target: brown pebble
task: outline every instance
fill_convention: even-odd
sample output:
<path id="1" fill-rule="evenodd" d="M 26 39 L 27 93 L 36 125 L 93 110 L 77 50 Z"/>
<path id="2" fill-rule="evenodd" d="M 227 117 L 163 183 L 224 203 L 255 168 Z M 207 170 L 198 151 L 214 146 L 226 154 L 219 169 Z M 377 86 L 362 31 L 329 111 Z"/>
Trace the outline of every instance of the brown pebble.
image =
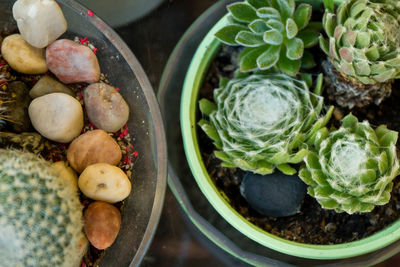
<path id="1" fill-rule="evenodd" d="M 67 156 L 68 160 L 71 165 L 76 171 L 80 173 L 88 166 L 97 163 L 107 163 L 112 165 L 116 165 L 121 161 L 122 155 L 120 148 L 113 138 L 108 135 L 104 130 L 96 129 L 98 130 L 89 131 L 81 135 L 74 140 L 69 147 L 67 151 Z"/>
<path id="2" fill-rule="evenodd" d="M 107 248 L 111 246 L 115 240 L 119 232 L 121 223 L 121 215 L 118 209 L 112 205 L 102 201 L 95 201 L 89 205 L 84 214 L 84 230 L 90 243 L 98 249 L 102 250 Z"/>

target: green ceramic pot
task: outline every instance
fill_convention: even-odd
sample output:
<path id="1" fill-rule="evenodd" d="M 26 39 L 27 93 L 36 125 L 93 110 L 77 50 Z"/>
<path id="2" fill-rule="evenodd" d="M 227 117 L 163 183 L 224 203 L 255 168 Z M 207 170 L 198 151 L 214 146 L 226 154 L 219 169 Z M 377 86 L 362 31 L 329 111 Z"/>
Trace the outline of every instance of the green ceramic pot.
<path id="1" fill-rule="evenodd" d="M 196 115 L 198 110 L 198 95 L 207 71 L 221 44 L 213 35 L 228 22 L 225 16 L 209 31 L 199 46 L 193 58 L 185 79 L 181 102 L 180 116 L 183 139 L 186 156 L 193 175 L 198 185 L 203 193 L 211 204 L 223 218 L 239 231 L 251 239 L 271 249 L 293 256 L 312 259 L 324 259 L 322 260 L 348 258 L 363 255 L 381 249 L 400 239 L 400 219 L 389 226 L 371 236 L 357 241 L 335 245 L 313 245 L 300 243 L 286 240 L 265 231 L 249 222 L 230 205 L 229 200 L 223 192 L 217 188 L 208 174 L 201 155 L 198 142 L 197 127 L 197 123 L 199 120 Z M 321 1 L 314 1 L 314 3 Z"/>

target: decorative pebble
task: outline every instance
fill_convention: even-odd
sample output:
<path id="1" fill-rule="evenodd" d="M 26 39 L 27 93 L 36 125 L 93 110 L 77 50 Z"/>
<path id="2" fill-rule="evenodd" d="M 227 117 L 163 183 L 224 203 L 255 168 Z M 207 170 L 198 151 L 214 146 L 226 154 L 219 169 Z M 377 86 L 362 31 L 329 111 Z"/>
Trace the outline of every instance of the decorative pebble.
<path id="1" fill-rule="evenodd" d="M 34 99 L 29 106 L 29 114 L 33 127 L 43 136 L 51 140 L 62 143 L 67 143 L 71 141 L 79 135 L 84 125 L 83 118 L 83 112 L 82 107 L 78 100 L 66 94 L 60 93 L 52 93 Z"/>
<path id="2" fill-rule="evenodd" d="M 32 98 L 36 98 L 47 94 L 56 93 L 64 93 L 74 97 L 75 95 L 73 91 L 67 86 L 61 83 L 49 76 L 46 75 L 39 79 L 39 80 L 30 91 L 29 94 Z"/>
<path id="3" fill-rule="evenodd" d="M 95 53 L 88 47 L 74 42 L 75 41 L 64 39 L 60 39 L 48 46 L 46 50 L 46 60 L 50 71 L 54 73 L 60 81 L 67 84 L 71 83 L 84 82 L 92 83 L 100 80 L 100 67 Z"/>
<path id="4" fill-rule="evenodd" d="M 117 208 L 105 202 L 99 201 L 95 201 L 89 205 L 84 214 L 84 230 L 91 244 L 98 249 L 102 250 L 107 248 L 111 246 L 115 240 L 119 232 L 121 224 L 121 214 Z"/>
<path id="5" fill-rule="evenodd" d="M 67 23 L 59 6 L 56 1 L 50 0 L 19 0 L 14 3 L 13 10 L 13 15 L 17 23 L 19 31 L 24 39 L 33 46 L 39 48 L 44 48 L 53 42 L 67 30 Z"/>
<path id="6" fill-rule="evenodd" d="M 9 106 L 9 111 L 7 115 L 9 119 L 11 127 L 17 132 L 25 132 L 31 129 L 31 125 L 28 113 L 28 109 L 31 99 L 28 94 L 29 90 L 26 84 L 20 81 L 13 81 L 8 86 L 8 92 L 10 95 L 9 99 L 11 100 Z"/>
<path id="7" fill-rule="evenodd" d="M 124 126 L 128 120 L 129 114 L 129 107 L 119 92 L 113 87 L 104 83 L 96 83 L 88 86 L 84 91 L 83 97 L 89 120 L 98 128 L 102 129 L 108 132 L 116 132 Z"/>
<path id="8" fill-rule="evenodd" d="M 332 233 L 336 231 L 337 227 L 334 223 L 331 222 L 329 223 L 325 226 L 325 231 Z"/>
<path id="9" fill-rule="evenodd" d="M 40 74 L 45 73 L 48 69 L 46 64 L 45 51 L 44 49 L 34 47 L 25 41 L 20 34 L 14 34 L 6 37 L 3 41 L 1 48 L 1 53 L 4 58 L 8 63 L 12 69 L 21 73 L 28 74 Z"/>
<path id="10" fill-rule="evenodd" d="M 84 195 L 91 199 L 105 201 L 109 203 L 115 203 L 121 201 L 127 197 L 130 193 L 131 189 L 131 184 L 128 177 L 126 175 L 121 169 L 115 166 L 105 163 L 95 163 L 97 164 L 90 165 L 82 172 L 79 178 L 78 183 L 80 189 Z"/>
<path id="11" fill-rule="evenodd" d="M 67 152 L 67 156 L 68 160 L 71 165 L 76 171 L 80 173 L 88 166 L 97 163 L 107 163 L 113 165 L 117 165 L 120 161 L 122 157 L 121 149 L 115 140 L 108 134 L 103 130 L 98 129 L 91 131 L 85 133 L 76 138 L 70 145 Z"/>
<path id="12" fill-rule="evenodd" d="M 306 193 L 306 185 L 301 181 L 297 175 L 286 175 L 278 171 L 269 175 L 261 175 L 250 172 L 245 172 L 240 188 L 240 191 L 242 195 L 253 209 L 263 215 L 274 217 L 282 217 L 294 215 L 299 212 Z"/>

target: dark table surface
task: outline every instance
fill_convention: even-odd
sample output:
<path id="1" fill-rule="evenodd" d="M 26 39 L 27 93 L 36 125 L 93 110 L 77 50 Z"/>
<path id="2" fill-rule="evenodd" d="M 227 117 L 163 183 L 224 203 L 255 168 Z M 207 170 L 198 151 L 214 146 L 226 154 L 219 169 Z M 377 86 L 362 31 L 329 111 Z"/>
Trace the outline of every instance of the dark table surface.
<path id="1" fill-rule="evenodd" d="M 155 91 L 157 91 L 162 73 L 170 54 L 181 37 L 187 29 L 203 12 L 217 1 L 213 0 L 166 0 L 161 6 L 142 19 L 116 29 L 118 33 L 128 45 L 139 60 Z M 171 266 L 243 266 L 245 265 L 217 247 L 210 241 L 189 221 L 170 190 L 167 188 L 164 207 L 157 231 L 150 248 L 143 261 L 143 266 L 159 266 L 167 264 Z"/>
<path id="2" fill-rule="evenodd" d="M 141 63 L 144 70 L 147 74 L 155 91 L 157 90 L 164 67 L 173 49 L 183 34 L 194 21 L 208 8 L 218 0 L 165 0 L 161 6 L 142 19 L 116 29 L 118 33 L 128 45 Z M 167 189 L 164 208 L 155 237 L 149 250 L 143 261 L 142 266 L 244 266 L 246 265 L 234 258 L 217 247 L 200 232 L 189 220 L 174 197 L 171 191 Z M 391 259 L 378 266 L 400 266 L 400 262 L 396 256 Z"/>

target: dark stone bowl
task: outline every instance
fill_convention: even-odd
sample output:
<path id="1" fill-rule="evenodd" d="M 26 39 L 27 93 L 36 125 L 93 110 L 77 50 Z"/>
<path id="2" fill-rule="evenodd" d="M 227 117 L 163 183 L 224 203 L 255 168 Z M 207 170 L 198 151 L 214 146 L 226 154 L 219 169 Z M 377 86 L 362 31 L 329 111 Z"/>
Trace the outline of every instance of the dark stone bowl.
<path id="1" fill-rule="evenodd" d="M 116 87 L 120 88 L 120 92 L 130 107 L 130 114 L 128 124 L 130 135 L 134 137 L 133 144 L 139 155 L 132 172 L 132 191 L 130 195 L 125 201 L 125 207 L 123 212 L 121 229 L 115 243 L 107 249 L 98 266 L 134 266 L 139 265 L 148 248 L 156 230 L 163 206 L 167 177 L 167 161 L 166 142 L 161 114 L 152 88 L 145 73 L 136 58 L 127 46 L 113 30 L 95 15 L 90 17 L 86 8 L 72 0 L 58 1 L 68 24 L 68 31 L 60 38 L 87 37 L 94 46 L 98 48 L 97 54 L 102 73 L 106 74 L 110 82 Z M 15 1 L 0 0 L 0 29 L 1 33 L 17 31 L 16 24 L 12 16 L 12 6 Z"/>

